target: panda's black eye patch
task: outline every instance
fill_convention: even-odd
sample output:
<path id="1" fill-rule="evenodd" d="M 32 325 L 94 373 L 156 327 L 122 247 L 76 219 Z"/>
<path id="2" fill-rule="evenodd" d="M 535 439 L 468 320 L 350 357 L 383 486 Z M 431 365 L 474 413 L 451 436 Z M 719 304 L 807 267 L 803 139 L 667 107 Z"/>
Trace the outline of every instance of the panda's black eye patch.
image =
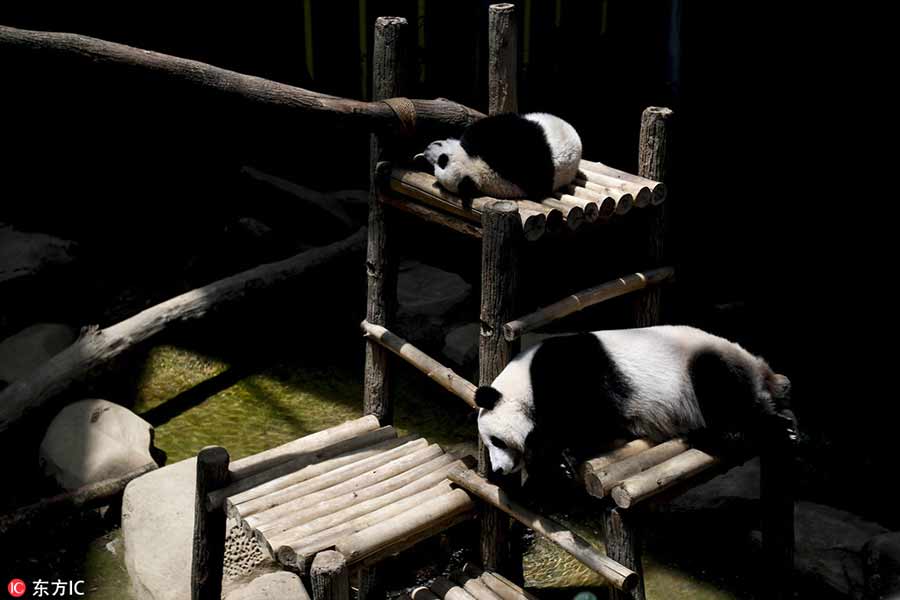
<path id="1" fill-rule="evenodd" d="M 438 165 L 441 169 L 446 168 L 446 167 L 449 161 L 449 158 L 447 154 L 441 154 L 438 159 Z"/>
<path id="2" fill-rule="evenodd" d="M 494 436 L 490 436 L 490 441 L 492 445 L 501 450 L 505 450 L 508 449 L 507 444 L 500 439 Z"/>

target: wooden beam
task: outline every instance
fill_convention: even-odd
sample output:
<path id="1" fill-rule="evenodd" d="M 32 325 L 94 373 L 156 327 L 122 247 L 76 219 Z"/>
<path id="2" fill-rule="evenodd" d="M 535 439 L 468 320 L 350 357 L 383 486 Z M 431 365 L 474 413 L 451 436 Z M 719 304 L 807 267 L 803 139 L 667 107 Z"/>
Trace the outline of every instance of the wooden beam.
<path id="1" fill-rule="evenodd" d="M 363 320 L 361 327 L 367 339 L 372 340 L 399 356 L 415 367 L 429 378 L 460 398 L 473 409 L 477 408 L 474 401 L 476 386 L 449 369 L 402 338 L 382 327 Z"/>
<path id="2" fill-rule="evenodd" d="M 554 543 L 607 580 L 611 586 L 621 590 L 630 590 L 637 584 L 638 576 L 635 572 L 625 567 L 599 552 L 584 539 L 555 522 L 537 514 L 509 498 L 504 491 L 469 469 L 461 469 L 450 472 L 449 479 L 484 501 L 508 514 L 517 520 Z"/>
<path id="3" fill-rule="evenodd" d="M 670 266 L 647 271 L 643 273 L 635 273 L 573 294 L 555 303 L 503 325 L 503 333 L 505 338 L 510 341 L 517 339 L 525 334 L 549 323 L 599 303 L 652 285 L 656 285 L 673 277 L 674 271 Z"/>
<path id="4" fill-rule="evenodd" d="M 325 126 L 341 126 L 369 131 L 400 132 L 401 126 L 395 112 L 386 104 L 380 101 L 366 102 L 332 96 L 217 67 L 204 63 L 76 34 L 25 30 L 0 25 L 0 51 L 9 58 L 16 53 L 58 62 L 64 61 L 73 68 L 109 69 L 111 82 L 124 75 L 132 75 L 135 81 L 154 81 L 147 75 L 161 75 L 173 81 L 199 87 L 263 106 L 291 111 L 292 118 L 315 119 L 316 123 Z M 457 132 L 484 115 L 478 111 L 450 101 L 442 100 L 412 100 L 416 115 L 417 128 L 442 136 L 451 130 Z M 380 97 L 375 93 L 374 100 L 381 100 L 396 94 Z"/>
<path id="5" fill-rule="evenodd" d="M 13 383 L 0 392 L 0 432 L 5 431 L 28 411 L 38 409 L 69 388 L 72 384 L 83 380 L 99 367 L 173 325 L 201 318 L 215 307 L 241 299 L 249 294 L 293 279 L 324 264 L 360 251 L 364 245 L 365 230 L 361 229 L 346 239 L 324 246 L 306 251 L 284 260 L 262 265 L 190 291 L 151 307 L 119 323 L 104 329 L 90 328 L 73 344 L 53 357 L 27 376 Z"/>

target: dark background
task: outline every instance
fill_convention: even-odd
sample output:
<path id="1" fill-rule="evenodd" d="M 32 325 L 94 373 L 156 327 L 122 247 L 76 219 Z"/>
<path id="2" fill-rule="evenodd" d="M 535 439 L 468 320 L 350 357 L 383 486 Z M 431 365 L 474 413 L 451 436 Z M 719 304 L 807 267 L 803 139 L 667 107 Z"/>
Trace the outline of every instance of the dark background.
<path id="1" fill-rule="evenodd" d="M 859 230 L 846 218 L 867 200 L 856 185 L 858 170 L 833 171 L 828 159 L 846 117 L 833 107 L 839 78 L 828 55 L 823 13 L 799 5 L 680 1 L 681 31 L 673 40 L 671 4 L 663 1 L 533 2 L 520 4 L 520 109 L 553 111 L 572 122 L 583 136 L 586 157 L 634 171 L 641 109 L 650 104 L 671 106 L 678 115 L 670 184 L 671 256 L 679 271 L 678 284 L 667 295 L 667 321 L 697 324 L 729 337 L 764 356 L 793 382 L 798 415 L 804 430 L 802 492 L 807 497 L 847 508 L 895 528 L 900 526 L 889 497 L 845 492 L 848 471 L 863 479 L 893 469 L 894 400 L 879 387 L 881 345 L 864 340 L 882 313 L 876 281 L 864 276 L 853 252 Z M 143 306 L 180 292 L 189 281 L 173 265 L 239 214 L 286 222 L 308 243 L 325 243 L 330 236 L 284 200 L 267 196 L 238 173 L 247 164 L 321 190 L 366 186 L 367 135 L 331 130 L 141 74 L 106 75 L 32 60 L 26 53 L 1 56 L 0 109 L 2 113 L 0 220 L 78 241 L 95 266 L 77 298 L 46 295 L 4 305 L 3 335 L 51 312 L 75 322 L 113 322 L 113 315 L 94 308 L 113 278 L 146 281 Z M 486 111 L 486 1 L 310 2 L 309 21 L 303 3 L 258 2 L 231 9 L 219 3 L 162 1 L 144 5 L 121 4 L 116 8 L 5 1 L 0 6 L 0 23 L 17 27 L 79 33 L 190 58 L 331 94 L 364 99 L 369 91 L 371 32 L 375 17 L 394 13 L 410 20 L 410 98 L 447 97 Z M 419 238 L 409 231 L 412 248 L 477 268 L 478 250 L 452 237 Z M 229 273 L 253 261 L 239 254 L 225 257 Z M 619 271 L 599 256 L 596 272 Z M 586 272 L 588 283 L 602 279 Z"/>

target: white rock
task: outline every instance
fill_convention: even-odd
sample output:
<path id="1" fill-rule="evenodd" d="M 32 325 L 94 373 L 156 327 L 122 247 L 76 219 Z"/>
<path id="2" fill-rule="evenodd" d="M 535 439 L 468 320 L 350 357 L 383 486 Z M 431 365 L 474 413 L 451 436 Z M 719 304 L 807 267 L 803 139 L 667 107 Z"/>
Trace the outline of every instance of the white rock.
<path id="1" fill-rule="evenodd" d="M 282 571 L 260 576 L 245 586 L 230 593 L 226 596 L 225 600 L 308 600 L 309 596 L 299 577 L 293 573 Z"/>
<path id="2" fill-rule="evenodd" d="M 75 330 L 67 325 L 50 323 L 41 323 L 27 327 L 14 335 L 0 342 L 0 381 L 11 383 L 25 376 L 56 354 L 70 345 L 75 341 L 77 334 Z"/>
<path id="3" fill-rule="evenodd" d="M 52 477 L 65 489 L 70 490 L 105 479 L 120 476 L 136 470 L 154 461 L 150 453 L 153 429 L 150 424 L 124 407 L 105 400 L 93 399 L 80 401 L 64 407 L 51 422 L 41 444 L 39 455 L 45 474 Z"/>
<path id="4" fill-rule="evenodd" d="M 132 581 L 132 589 L 137 600 L 188 600 L 190 596 L 190 583 L 196 475 L 196 458 L 190 458 L 164 467 L 131 481 L 125 489 L 122 506 L 122 531 L 125 548 L 125 564 Z M 256 544 L 233 522 L 229 520 L 225 554 L 225 579 L 248 575 L 265 561 L 264 556 Z"/>

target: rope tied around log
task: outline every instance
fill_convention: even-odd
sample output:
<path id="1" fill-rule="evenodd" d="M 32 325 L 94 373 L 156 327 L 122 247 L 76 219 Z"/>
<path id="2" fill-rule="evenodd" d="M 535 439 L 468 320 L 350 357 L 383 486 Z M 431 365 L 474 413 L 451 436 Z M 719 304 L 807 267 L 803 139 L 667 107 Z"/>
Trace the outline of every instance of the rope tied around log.
<path id="1" fill-rule="evenodd" d="M 411 137 L 415 134 L 416 128 L 416 110 L 415 105 L 410 99 L 403 97 L 394 97 L 381 101 L 390 108 L 396 116 L 400 124 L 400 135 L 405 138 Z"/>

